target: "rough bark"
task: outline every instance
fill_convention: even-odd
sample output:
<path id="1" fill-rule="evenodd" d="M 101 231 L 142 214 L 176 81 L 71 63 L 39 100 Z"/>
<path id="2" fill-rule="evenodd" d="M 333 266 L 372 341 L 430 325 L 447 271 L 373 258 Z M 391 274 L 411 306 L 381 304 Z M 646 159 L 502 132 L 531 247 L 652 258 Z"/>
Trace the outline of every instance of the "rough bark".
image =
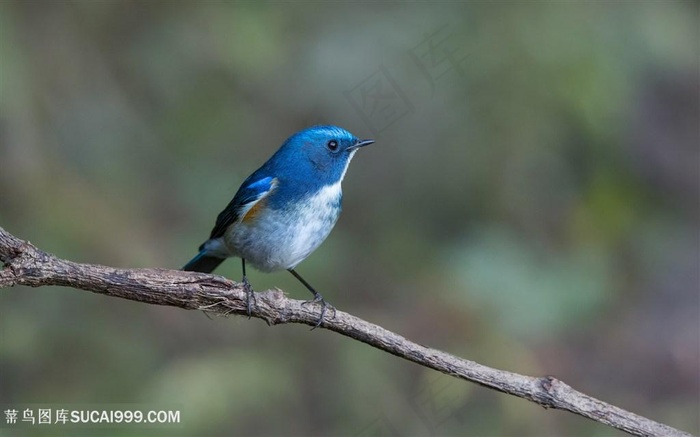
<path id="1" fill-rule="evenodd" d="M 55 257 L 10 234 L 0 227 L 0 260 L 5 266 L 0 272 L 0 288 L 22 285 L 33 287 L 48 286 L 65 286 L 150 304 L 172 306 L 190 310 L 199 310 L 222 315 L 246 315 L 246 295 L 241 284 L 216 275 L 160 269 L 121 269 L 98 265 L 76 263 Z M 548 408 L 565 410 L 637 436 L 690 436 L 684 432 L 627 411 L 579 392 L 553 376 L 532 377 L 495 369 L 412 342 L 397 334 L 342 311 L 337 311 L 334 317 L 327 316 L 320 326 L 428 368 L 505 393 L 523 398 Z M 270 325 L 297 323 L 315 326 L 319 315 L 319 307 L 315 305 L 302 305 L 302 301 L 287 298 L 281 291 L 256 292 L 256 303 L 251 316 L 262 319 Z"/>

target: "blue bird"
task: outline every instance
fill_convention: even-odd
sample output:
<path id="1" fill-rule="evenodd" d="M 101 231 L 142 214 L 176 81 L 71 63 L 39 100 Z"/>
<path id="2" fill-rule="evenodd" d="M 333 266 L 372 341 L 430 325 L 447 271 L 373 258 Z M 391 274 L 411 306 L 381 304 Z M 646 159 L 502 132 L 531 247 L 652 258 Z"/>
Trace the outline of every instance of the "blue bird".
<path id="1" fill-rule="evenodd" d="M 182 268 L 187 271 L 211 272 L 228 257 L 240 257 L 242 261 L 243 282 L 247 295 L 247 310 L 250 317 L 253 291 L 246 276 L 246 262 L 261 271 L 268 272 L 285 269 L 300 281 L 313 295 L 313 300 L 306 302 L 321 304 L 321 312 L 316 328 L 322 323 L 328 305 L 320 294 L 295 271 L 295 267 L 312 253 L 328 236 L 340 216 L 342 196 L 341 184 L 351 160 L 359 148 L 375 143 L 370 139 L 360 140 L 344 129 L 334 126 L 314 126 L 298 132 L 288 138 L 274 155 L 244 181 L 226 208 L 219 214 L 209 238 L 199 248 L 199 254 Z"/>

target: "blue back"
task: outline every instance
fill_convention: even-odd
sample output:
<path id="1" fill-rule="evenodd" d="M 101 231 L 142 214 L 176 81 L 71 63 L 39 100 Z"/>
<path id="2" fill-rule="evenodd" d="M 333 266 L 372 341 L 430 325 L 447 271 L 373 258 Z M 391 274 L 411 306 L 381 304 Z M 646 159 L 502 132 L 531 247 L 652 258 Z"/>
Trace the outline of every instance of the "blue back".
<path id="1" fill-rule="evenodd" d="M 341 182 L 349 163 L 356 150 L 357 138 L 347 131 L 337 126 L 321 125 L 301 130 L 288 138 L 271 158 L 245 180 L 229 204 L 219 215 L 209 238 L 218 238 L 224 234 L 227 227 L 238 220 L 241 211 L 245 206 L 272 191 L 266 199 L 266 207 L 273 209 L 284 209 L 291 204 L 301 201 L 318 192 L 321 188 Z M 339 208 L 341 198 L 337 200 Z"/>

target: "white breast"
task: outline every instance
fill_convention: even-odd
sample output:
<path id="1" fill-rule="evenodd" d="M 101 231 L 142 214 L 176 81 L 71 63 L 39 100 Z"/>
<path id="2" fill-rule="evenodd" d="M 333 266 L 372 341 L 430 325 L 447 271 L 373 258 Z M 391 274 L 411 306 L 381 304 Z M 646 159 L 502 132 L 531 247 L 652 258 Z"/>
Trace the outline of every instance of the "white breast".
<path id="1" fill-rule="evenodd" d="M 327 237 L 336 223 L 340 213 L 340 204 L 342 193 L 341 182 L 324 187 L 301 203 L 294 207 L 281 210 L 267 210 L 257 216 L 252 223 L 248 224 L 244 222 L 230 227 L 224 238 L 227 246 L 232 254 L 243 258 L 259 270 L 268 271 L 293 268 L 311 254 Z"/>
<path id="2" fill-rule="evenodd" d="M 328 236 L 338 219 L 340 211 L 340 202 L 342 194 L 341 183 L 337 183 L 326 186 L 308 200 L 305 204 L 300 206 L 298 210 L 298 220 L 295 225 L 287 256 L 289 265 L 285 268 L 293 268 L 312 253 Z"/>

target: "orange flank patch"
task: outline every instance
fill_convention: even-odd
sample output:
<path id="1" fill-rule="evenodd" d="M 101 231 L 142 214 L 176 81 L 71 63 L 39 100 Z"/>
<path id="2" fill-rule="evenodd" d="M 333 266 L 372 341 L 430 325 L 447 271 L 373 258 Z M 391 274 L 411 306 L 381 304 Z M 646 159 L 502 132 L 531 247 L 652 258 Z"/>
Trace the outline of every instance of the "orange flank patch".
<path id="1" fill-rule="evenodd" d="M 254 220 L 264 209 L 266 207 L 267 197 L 274 191 L 277 186 L 278 182 L 278 178 L 272 178 L 269 184 L 269 188 L 253 205 L 244 215 L 241 220 L 241 222 L 250 222 Z"/>
<path id="2" fill-rule="evenodd" d="M 266 199 L 262 198 L 255 203 L 246 213 L 242 218 L 242 222 L 250 222 L 255 219 L 255 217 L 265 208 Z"/>

